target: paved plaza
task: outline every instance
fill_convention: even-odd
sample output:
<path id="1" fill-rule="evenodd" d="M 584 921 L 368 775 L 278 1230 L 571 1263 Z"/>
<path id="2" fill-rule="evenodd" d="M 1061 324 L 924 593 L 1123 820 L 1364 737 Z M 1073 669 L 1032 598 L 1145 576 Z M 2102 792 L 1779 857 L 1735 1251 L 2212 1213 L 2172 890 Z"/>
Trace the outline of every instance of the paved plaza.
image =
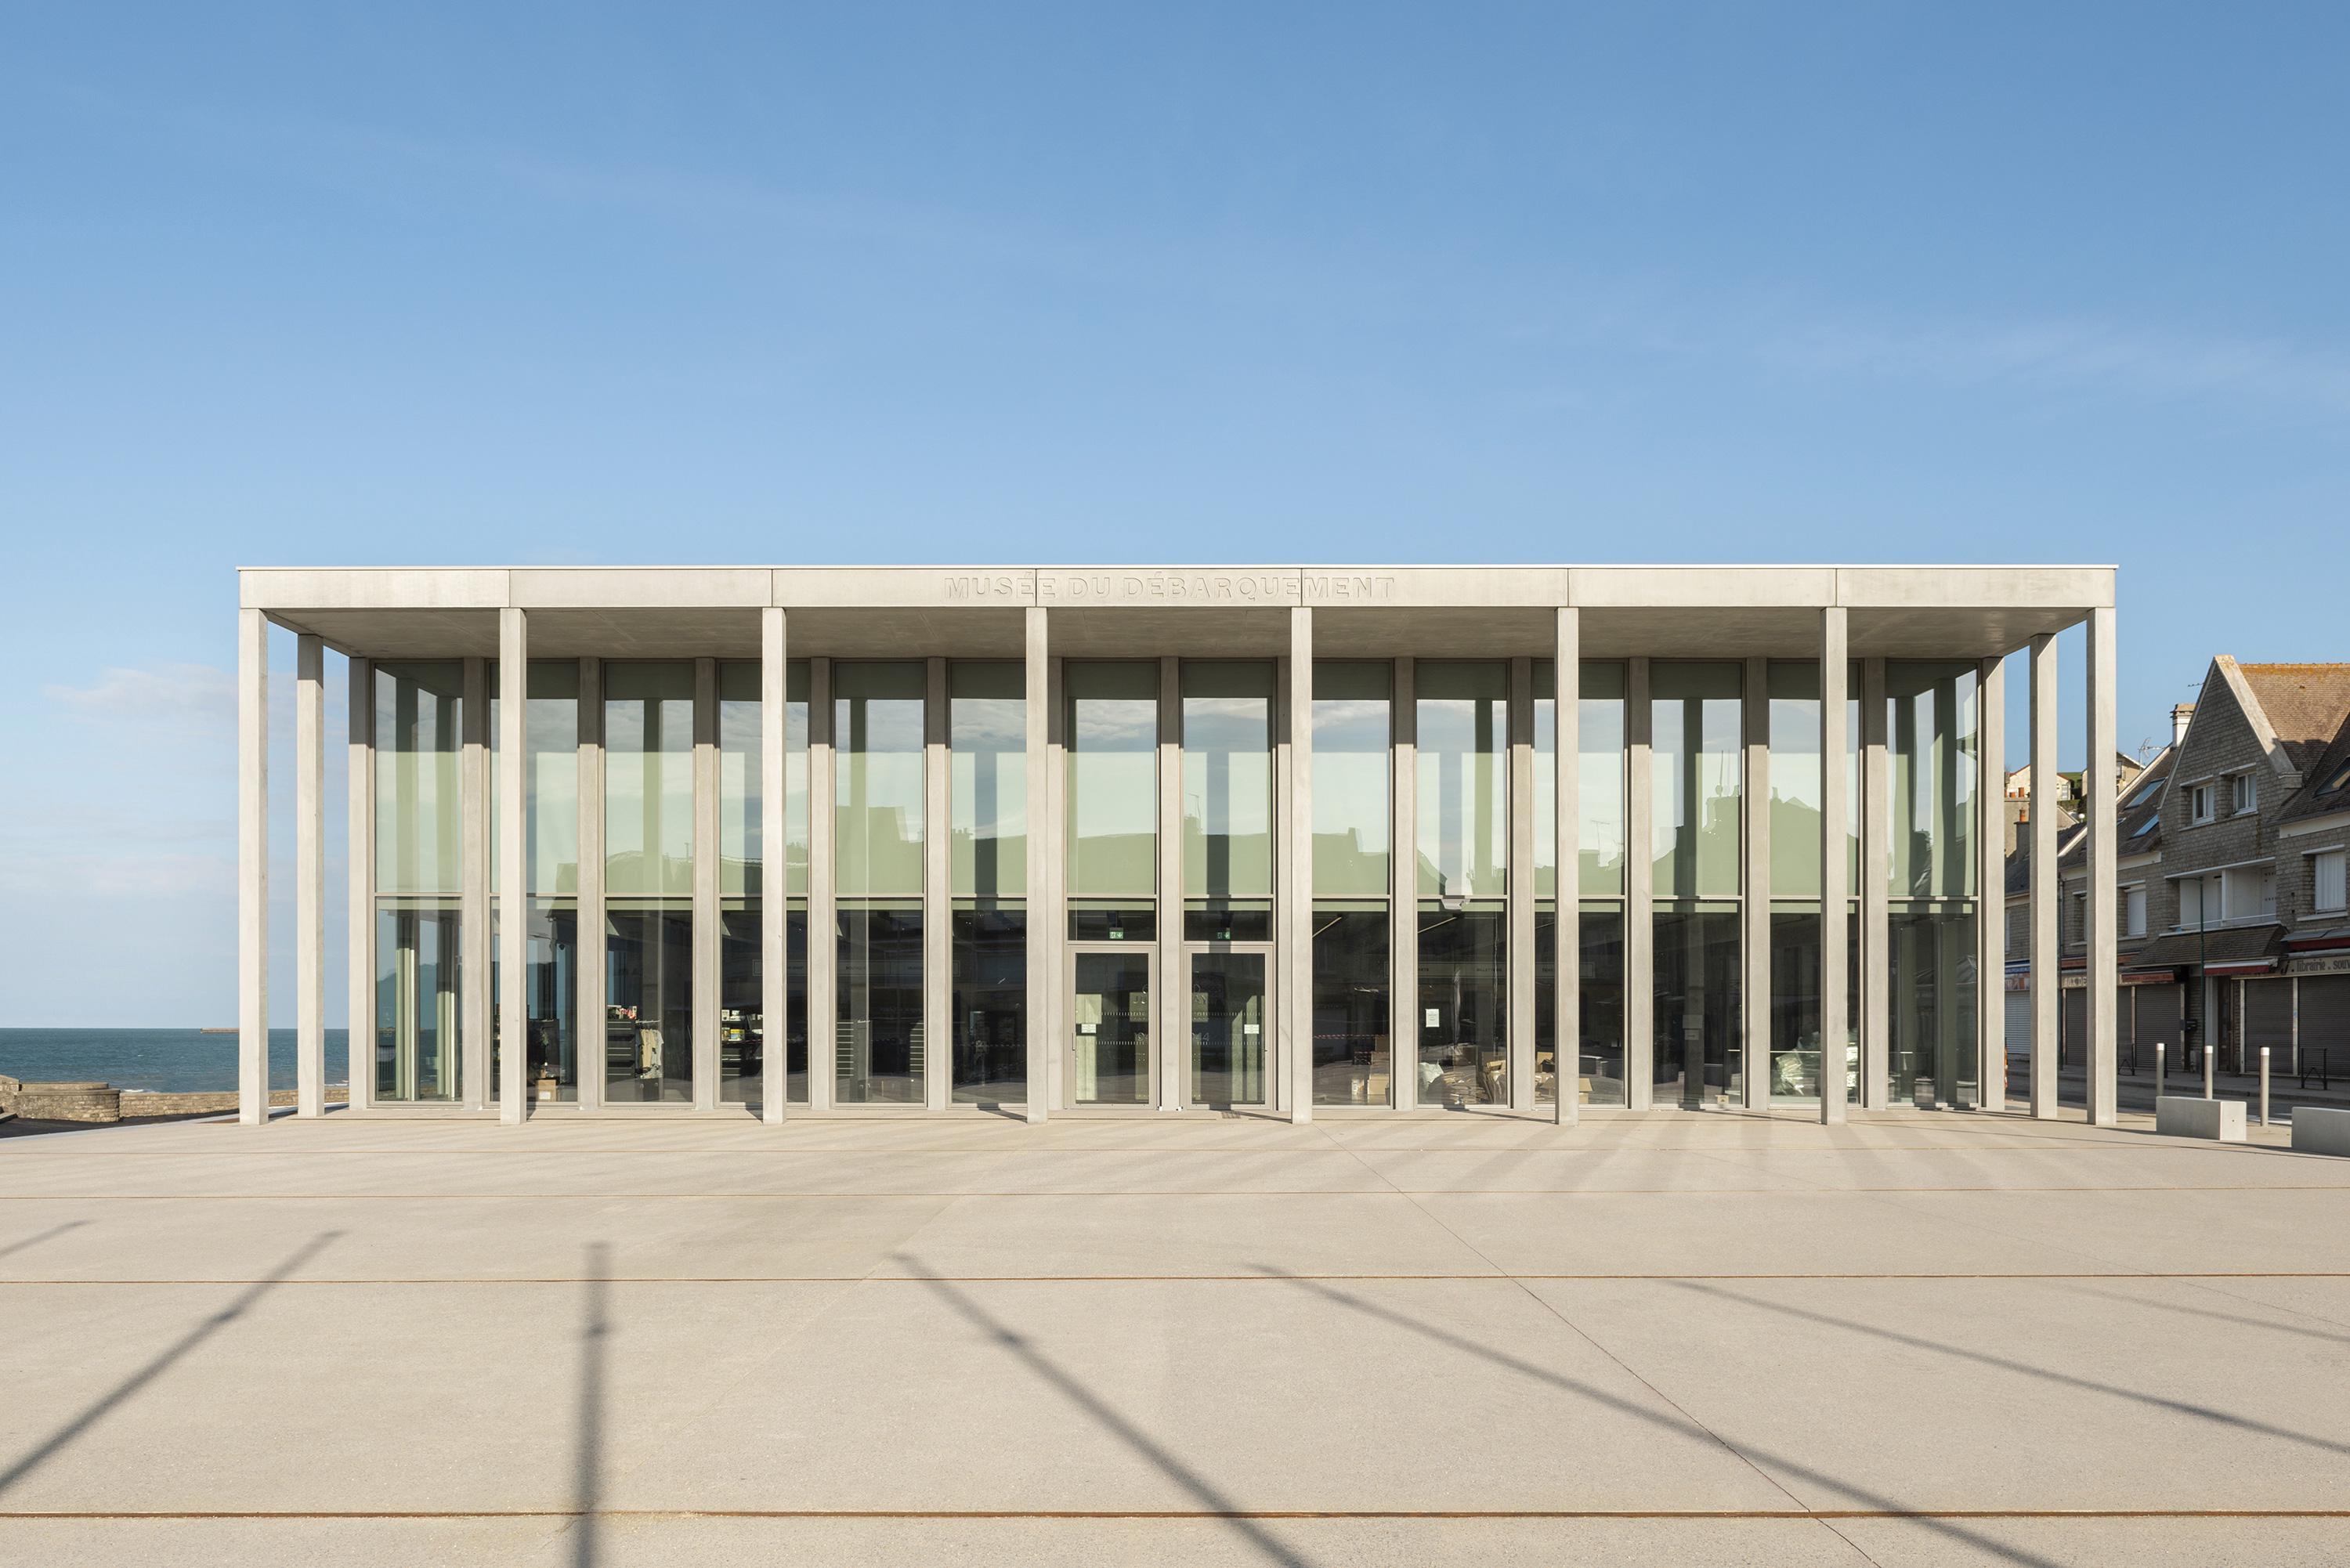
<path id="1" fill-rule="evenodd" d="M 806 1120 L 771 1130 L 744 1120 L 325 1121 L 150 1125 L 0 1143 L 0 1561 L 16 1563 L 2338 1563 L 2350 1560 L 2350 1161 L 2173 1140 L 2009 1116 L 1912 1114 L 1827 1129 L 1798 1120 L 1669 1112 L 1596 1116 L 1578 1127 L 1461 1114 L 1285 1124 L 1261 1118 Z"/>

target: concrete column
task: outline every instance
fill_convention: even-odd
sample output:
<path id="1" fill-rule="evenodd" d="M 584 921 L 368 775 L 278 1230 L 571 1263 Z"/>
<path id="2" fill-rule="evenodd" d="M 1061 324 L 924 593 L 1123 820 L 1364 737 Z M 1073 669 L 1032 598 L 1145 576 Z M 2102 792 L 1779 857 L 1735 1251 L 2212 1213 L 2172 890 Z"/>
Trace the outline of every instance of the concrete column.
<path id="1" fill-rule="evenodd" d="M 1652 733 L 1648 659 L 1636 657 L 1627 661 L 1626 728 L 1627 752 L 1625 921 L 1624 925 L 1626 1105 L 1628 1110 L 1646 1111 L 1653 1106 L 1655 1010 L 1653 957 Z"/>
<path id="2" fill-rule="evenodd" d="M 704 657 L 694 660 L 693 750 L 692 763 L 693 816 L 692 901 L 694 918 L 691 953 L 693 992 L 691 1043 L 694 1082 L 692 1105 L 695 1111 L 714 1112 L 719 1106 L 721 982 L 720 824 L 718 745 L 719 710 L 715 659 Z"/>
<path id="3" fill-rule="evenodd" d="M 1847 1115 L 1846 1055 L 1850 1024 L 1847 1015 L 1850 961 L 1848 929 L 1850 902 L 1847 792 L 1848 701 L 1847 611 L 1841 606 L 1823 608 L 1820 651 L 1822 801 L 1821 886 L 1821 1119 L 1824 1125 L 1842 1125 Z"/>
<path id="4" fill-rule="evenodd" d="M 463 661 L 463 695 L 461 716 L 461 789 L 462 809 L 461 870 L 462 924 L 461 938 L 461 1067 L 463 1104 L 477 1110 L 488 1106 L 492 1005 L 492 914 L 489 855 L 489 804 L 491 774 L 487 659 L 470 657 Z"/>
<path id="5" fill-rule="evenodd" d="M 1262 1026 L 1265 1105 L 1277 1115 L 1290 1115 L 1292 1107 L 1290 1064 L 1284 1050 L 1289 961 L 1294 939 L 1293 910 L 1285 895 L 1292 850 L 1288 804 L 1293 775 L 1293 749 L 1290 737 L 1291 660 L 1285 657 L 1276 660 L 1271 732 L 1272 753 L 1272 842 L 1274 877 L 1272 920 L 1273 954 L 1268 969 L 1267 1012 Z"/>
<path id="6" fill-rule="evenodd" d="M 2116 986 L 2119 888 L 2116 854 L 2116 684 L 2115 610 L 2100 607 L 2090 611 L 2087 643 L 2088 725 L 2085 786 L 2087 823 L 2085 1097 L 2087 1120 L 2095 1127 L 2117 1125 Z"/>
<path id="7" fill-rule="evenodd" d="M 375 948 L 374 726 L 372 660 L 354 657 L 348 661 L 347 715 L 348 723 L 348 989 L 347 1072 L 351 1109 L 366 1109 L 371 1105 L 374 1072 Z"/>
<path id="8" fill-rule="evenodd" d="M 600 1108 L 604 1097 L 607 1044 L 606 1001 L 608 936 L 604 902 L 605 873 L 605 755 L 601 659 L 585 656 L 579 659 L 577 971 L 577 1013 L 580 1038 L 577 1044 L 578 1104 L 584 1111 Z"/>
<path id="9" fill-rule="evenodd" d="M 1556 674 L 1555 740 L 1556 870 L 1555 887 L 1555 1120 L 1563 1127 L 1579 1120 L 1580 1040 L 1579 953 L 1579 610 L 1564 607 L 1556 611 L 1555 654 Z"/>
<path id="10" fill-rule="evenodd" d="M 954 1025 L 951 1010 L 951 934 L 950 897 L 949 708 L 946 659 L 932 656 L 926 662 L 924 797 L 924 894 L 923 898 L 924 998 L 924 1103 L 928 1110 L 943 1112 L 951 1105 L 954 1044 Z"/>
<path id="11" fill-rule="evenodd" d="M 262 611 L 240 608 L 238 628 L 239 945 L 239 1121 L 245 1125 L 263 1125 L 268 1118 L 268 940 L 267 690 L 268 624 Z"/>
<path id="12" fill-rule="evenodd" d="M 1978 861 L 1976 875 L 1978 1106 L 2003 1113 L 2006 1102 L 2006 1054 L 2003 989 L 2005 965 L 2004 842 L 2004 659 L 1988 659 L 1981 662 L 1979 700 L 1979 755 L 1976 826 Z"/>
<path id="13" fill-rule="evenodd" d="M 785 610 L 769 606 L 762 609 L 761 814 L 760 919 L 763 1055 L 760 1092 L 763 1122 L 780 1127 L 786 1117 L 788 1033 L 787 891 L 785 844 L 787 710 Z"/>
<path id="14" fill-rule="evenodd" d="M 1313 1055 L 1313 761 L 1314 649 L 1312 608 L 1297 607 L 1291 608 L 1286 711 L 1290 758 L 1285 797 L 1276 802 L 1276 808 L 1286 819 L 1286 859 L 1275 871 L 1275 891 L 1285 918 L 1286 950 L 1275 984 L 1275 1001 L 1280 1025 L 1279 1057 L 1287 1069 L 1292 1121 L 1300 1125 L 1311 1122 L 1314 1104 Z"/>
<path id="15" fill-rule="evenodd" d="M 2031 851 L 2029 872 L 2031 940 L 2030 983 L 2033 1013 L 2031 1114 L 2035 1118 L 2054 1119 L 2059 1106 L 2058 1053 L 2061 1012 L 2059 923 L 2062 893 L 2057 874 L 2057 649 L 2054 635 L 2043 634 L 2033 638 L 2030 670 L 2030 742 L 2033 796 L 2029 826 Z"/>
<path id="16" fill-rule="evenodd" d="M 1417 723 L 1414 659 L 1408 654 L 1394 660 L 1393 687 L 1391 912 L 1390 936 L 1392 1023 L 1390 1042 L 1390 1082 L 1393 1106 L 1399 1110 L 1415 1109 L 1418 1102 L 1420 1014 L 1418 982 Z"/>
<path id="17" fill-rule="evenodd" d="M 1884 659 L 1864 660 L 1862 713 L 1862 952 L 1861 1105 L 1868 1110 L 1886 1110 L 1892 1103 L 1890 1075 L 1889 786 Z"/>
<path id="18" fill-rule="evenodd" d="M 324 965 L 326 891 L 324 867 L 324 644 L 317 635 L 302 634 L 297 637 L 296 702 L 296 1096 L 297 1116 L 315 1117 L 324 1115 Z"/>
<path id="19" fill-rule="evenodd" d="M 1767 1111 L 1770 1104 L 1771 1050 L 1771 827 L 1770 797 L 1771 725 L 1767 658 L 1749 658 L 1744 661 L 1743 693 L 1744 743 L 1742 812 L 1743 822 L 1742 897 L 1742 1104 L 1748 1110 Z"/>
<path id="20" fill-rule="evenodd" d="M 1159 688 L 1156 761 L 1156 923 L 1158 931 L 1153 1018 L 1155 1097 L 1161 1111 L 1175 1111 L 1189 1103 L 1189 999 L 1184 972 L 1183 912 L 1185 908 L 1181 753 L 1180 659 L 1165 656 L 1158 660 Z"/>
<path id="21" fill-rule="evenodd" d="M 508 1125 L 522 1125 L 527 1111 L 528 1014 L 526 976 L 530 900 L 527 876 L 529 757 L 527 750 L 527 618 L 524 609 L 506 606 L 499 610 L 500 704 L 498 746 L 503 760 L 497 774 L 498 848 L 498 1012 L 496 1044 L 500 1063 L 499 1119 Z"/>
<path id="22" fill-rule="evenodd" d="M 837 1066 L 837 932 L 836 900 L 837 781 L 832 689 L 833 660 L 820 657 L 810 659 L 808 792 L 810 840 L 806 919 L 806 1006 L 807 1023 L 807 1083 L 811 1112 L 833 1109 Z"/>
<path id="23" fill-rule="evenodd" d="M 1510 1108 L 1516 1113 L 1534 1110 L 1535 954 L 1534 950 L 1533 694 L 1532 659 L 1519 656 L 1510 661 L 1508 725 L 1508 824 L 1505 919 L 1507 933 L 1507 1050 Z"/>
<path id="24" fill-rule="evenodd" d="M 1056 1054 L 1055 1003 L 1059 983 L 1059 934 L 1064 918 L 1057 891 L 1060 827 L 1053 808 L 1052 769 L 1055 759 L 1048 638 L 1048 611 L 1039 605 L 1024 608 L 1025 888 L 1027 1070 L 1026 1120 L 1036 1125 L 1047 1120 L 1053 1063 Z"/>

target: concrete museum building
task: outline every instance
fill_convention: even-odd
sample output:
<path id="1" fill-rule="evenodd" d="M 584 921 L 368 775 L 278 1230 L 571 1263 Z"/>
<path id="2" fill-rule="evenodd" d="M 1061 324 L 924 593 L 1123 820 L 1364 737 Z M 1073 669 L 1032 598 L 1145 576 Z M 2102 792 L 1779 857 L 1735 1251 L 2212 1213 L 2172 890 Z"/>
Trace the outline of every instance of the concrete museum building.
<path id="1" fill-rule="evenodd" d="M 324 680 L 330 649 L 348 668 L 350 1103 L 357 1114 L 650 1115 L 1139 1115 L 1251 1108 L 1292 1118 L 1439 1109 L 1575 1117 L 1582 1107 L 1786 1108 L 1834 1121 L 1856 1109 L 2007 1104 L 1999 979 L 2012 956 L 2057 971 L 2056 846 L 2036 857 L 2028 955 L 2009 953 L 2002 896 L 2006 656 L 2028 649 L 2032 760 L 2055 773 L 2056 633 L 2087 622 L 2086 755 L 2113 754 L 2115 571 L 2109 567 L 1017 567 L 244 569 L 240 576 L 242 1114 L 266 1111 L 268 626 L 296 633 L 295 932 L 300 1115 L 324 1111 Z M 2089 1116 L 2115 1116 L 2114 785 L 2093 769 L 2088 810 Z M 2054 984 L 2028 1086 L 2036 1114 L 2056 1113 Z"/>

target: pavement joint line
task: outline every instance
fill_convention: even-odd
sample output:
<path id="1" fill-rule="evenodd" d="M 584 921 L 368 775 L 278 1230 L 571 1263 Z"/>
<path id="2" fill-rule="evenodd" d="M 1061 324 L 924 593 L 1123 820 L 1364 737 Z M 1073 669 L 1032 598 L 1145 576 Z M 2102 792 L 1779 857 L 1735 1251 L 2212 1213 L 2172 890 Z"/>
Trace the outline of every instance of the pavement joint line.
<path id="1" fill-rule="evenodd" d="M 1549 1317 L 1605 1358 L 1690 1426 L 1714 1441 L 1723 1451 L 1797 1507 L 1803 1507 L 1803 1501 L 1781 1480 L 1635 1368 L 1522 1279 L 1510 1279 L 1509 1283 Z M 1460 1245 L 1500 1273 L 1504 1272 L 1493 1259 L 1415 1198 L 1407 1195 L 1407 1201 L 1453 1237 Z M 1367 1160 L 1362 1162 L 1367 1169 L 1376 1170 Z"/>
<path id="2" fill-rule="evenodd" d="M 2350 1181 L 2338 1182 L 2216 1185 L 1810 1187 L 1800 1189 L 1741 1187 L 1580 1188 L 1269 1188 L 1243 1190 L 1161 1188 L 856 1191 L 808 1190 L 694 1192 L 551 1190 L 422 1192 L 25 1193 L 0 1194 L 0 1202 L 427 1201 L 793 1200 L 860 1201 L 967 1199 L 1155 1198 L 1249 1199 L 1313 1197 L 1376 1198 L 1381 1196 L 1493 1199 L 1555 1197 L 1601 1199 L 1622 1197 L 1750 1197 L 1761 1199 L 2058 1193 L 2190 1193 L 2350 1192 Z"/>
<path id="3" fill-rule="evenodd" d="M 0 1511 L 0 1521 L 400 1521 L 598 1519 L 795 1521 L 1647 1521 L 1700 1522 L 1867 1521 L 2313 1521 L 2350 1519 L 2350 1508 L 2182 1509 L 1895 1509 L 1678 1510 L 1667 1509 L 1315 1510 L 888 1510 L 632 1508 L 632 1509 L 394 1510 Z"/>
<path id="4" fill-rule="evenodd" d="M 1626 1272 L 1288 1273 L 1273 1276 L 1256 1273 L 887 1275 L 872 1274 L 677 1275 L 602 1276 L 598 1282 L 615 1284 L 900 1284 L 931 1282 L 983 1284 L 1273 1283 L 1301 1281 L 1372 1282 L 2061 1282 L 2087 1280 L 2141 1282 L 2235 1280 L 2350 1280 L 2350 1271 L 2230 1271 L 2159 1272 L 2122 1270 L 2106 1272 Z M 588 1282 L 588 1276 L 418 1276 L 291 1278 L 273 1282 L 283 1287 L 416 1285 L 564 1285 Z M 244 1278 L 0 1278 L 0 1290 L 16 1287 L 70 1287 L 228 1286 L 263 1282 Z M 2274 1305 L 2253 1298 L 2241 1298 L 2251 1304 Z"/>

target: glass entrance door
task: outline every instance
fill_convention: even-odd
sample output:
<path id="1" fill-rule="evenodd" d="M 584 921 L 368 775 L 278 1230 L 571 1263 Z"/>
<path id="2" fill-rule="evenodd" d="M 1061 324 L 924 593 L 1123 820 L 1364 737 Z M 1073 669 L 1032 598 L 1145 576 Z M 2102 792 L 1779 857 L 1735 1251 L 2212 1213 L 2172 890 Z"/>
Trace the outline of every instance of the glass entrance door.
<path id="1" fill-rule="evenodd" d="M 1270 950 L 1218 946 L 1188 950 L 1190 1077 L 1187 1103 L 1196 1106 L 1256 1106 L 1267 1103 L 1266 1044 L 1269 1018 Z"/>
<path id="2" fill-rule="evenodd" d="M 1065 1067 L 1066 1099 L 1072 1106 L 1107 1105 L 1149 1106 L 1152 1102 L 1150 1034 L 1151 954 L 1148 949 L 1072 950 L 1071 1002 Z"/>

